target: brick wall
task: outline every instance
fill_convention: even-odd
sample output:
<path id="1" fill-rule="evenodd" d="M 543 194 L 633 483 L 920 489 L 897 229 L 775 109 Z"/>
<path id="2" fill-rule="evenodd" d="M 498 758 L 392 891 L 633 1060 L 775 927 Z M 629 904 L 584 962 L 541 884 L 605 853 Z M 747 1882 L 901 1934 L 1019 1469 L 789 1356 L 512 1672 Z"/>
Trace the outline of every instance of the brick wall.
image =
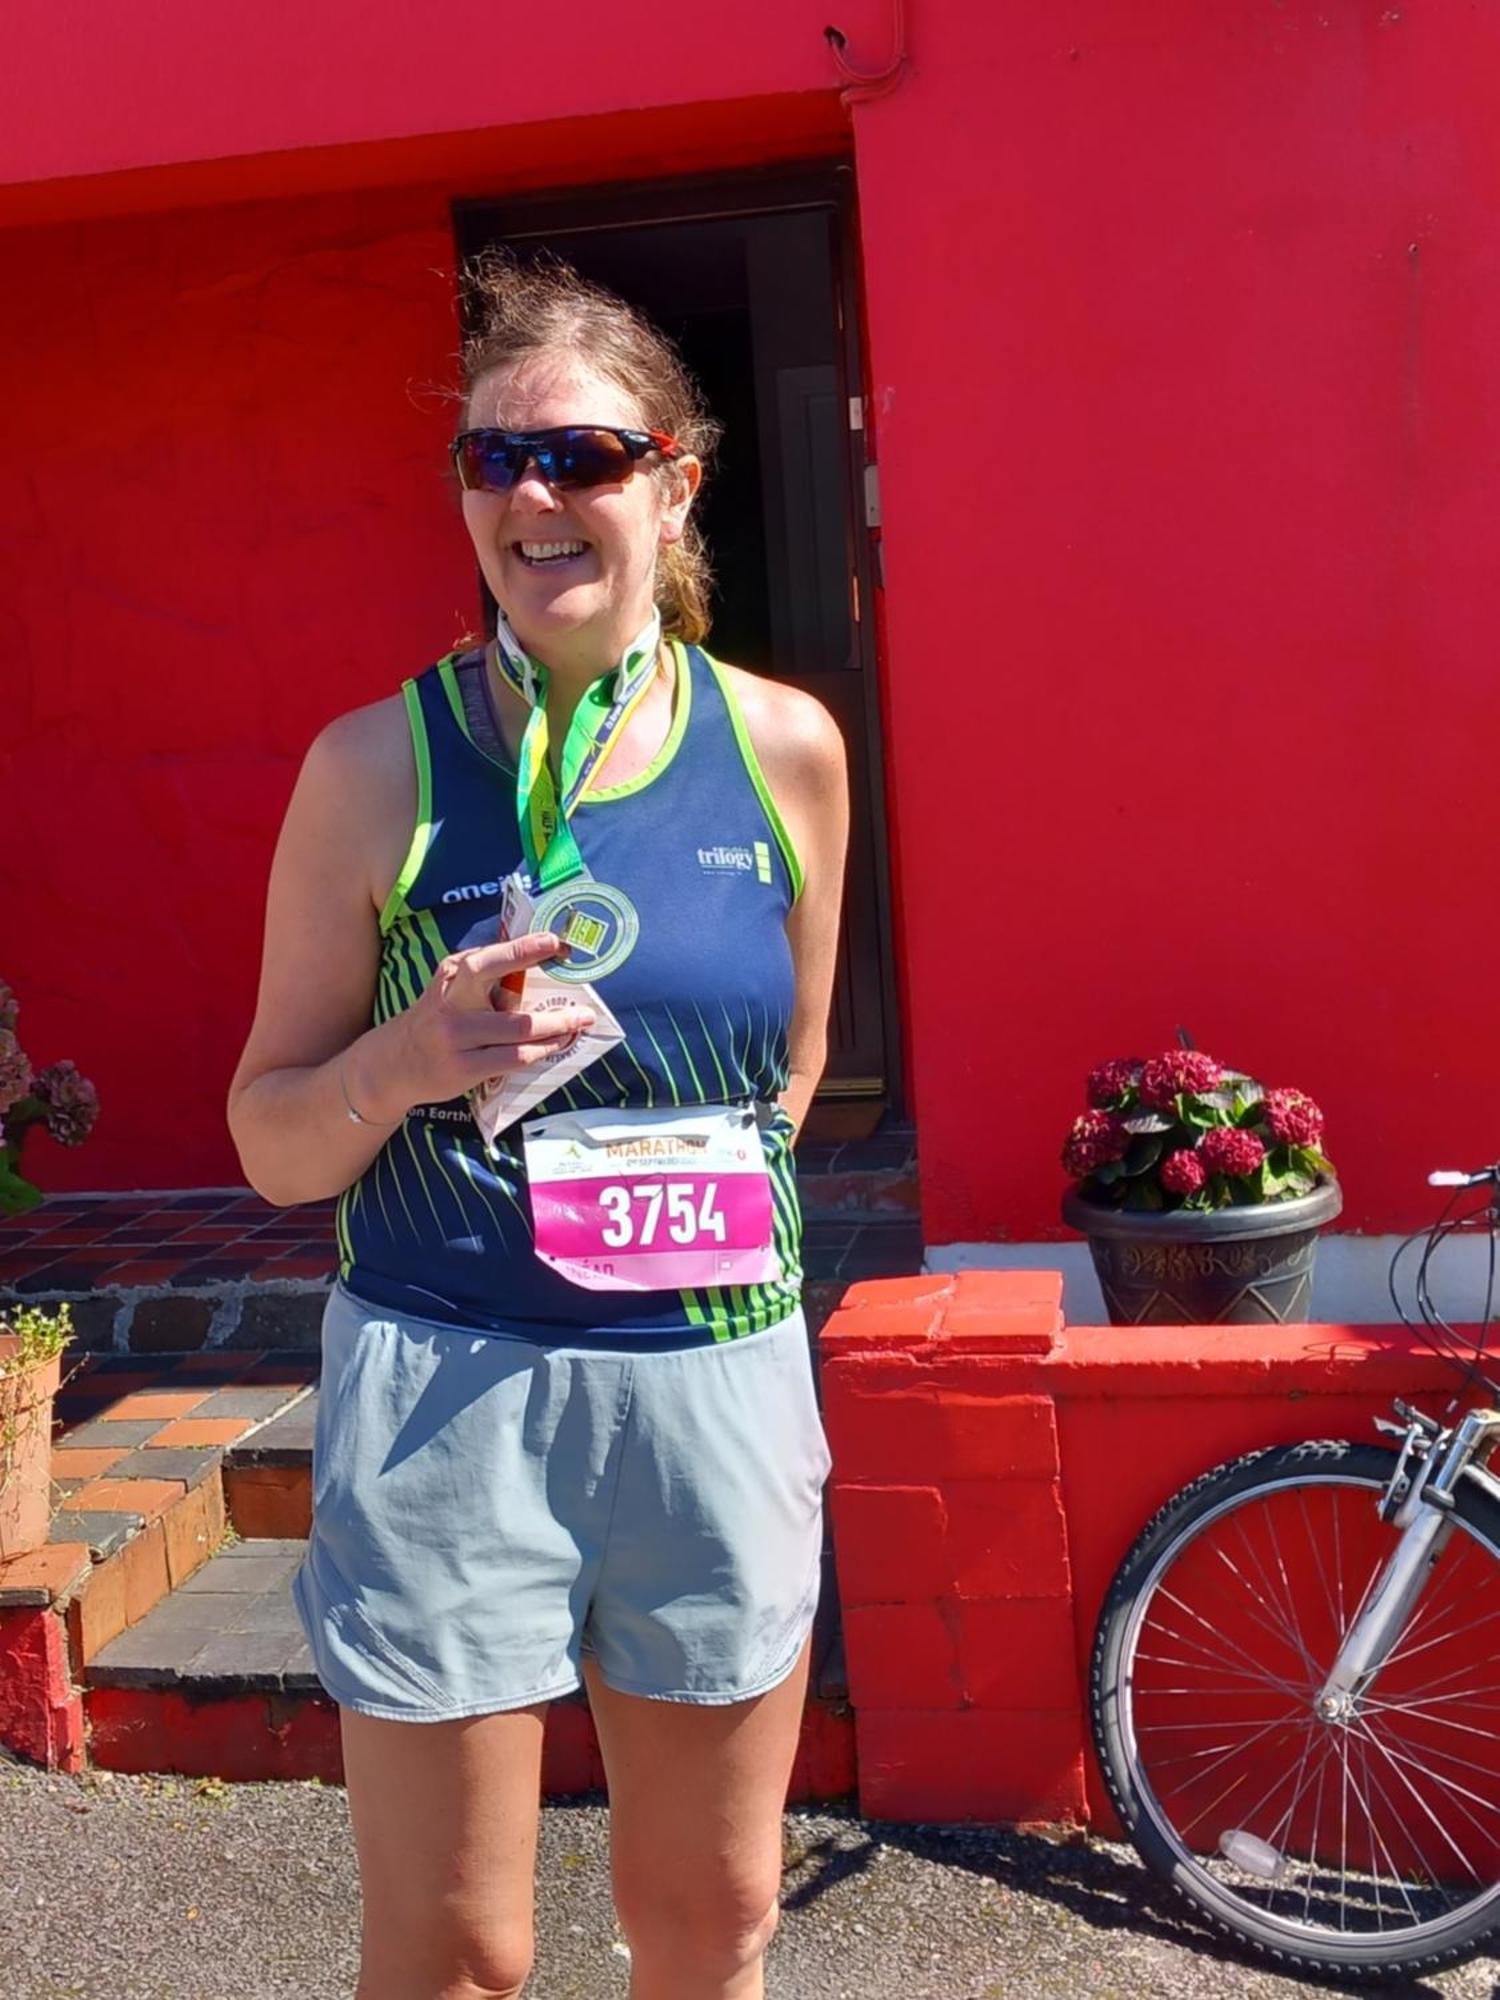
<path id="1" fill-rule="evenodd" d="M 1113 1825 L 1092 1760 L 1084 1701 L 1089 1651 L 1107 1586 L 1136 1536 L 1167 1497 L 1212 1465 L 1260 1446 L 1326 1436 L 1374 1437 L 1371 1420 L 1399 1393 L 1436 1405 L 1454 1379 L 1404 1327 L 1065 1328 L 1059 1274 L 985 1272 L 867 1283 L 852 1288 L 821 1336 L 823 1411 L 835 1458 L 831 1502 L 863 1811 L 886 1819 Z"/>

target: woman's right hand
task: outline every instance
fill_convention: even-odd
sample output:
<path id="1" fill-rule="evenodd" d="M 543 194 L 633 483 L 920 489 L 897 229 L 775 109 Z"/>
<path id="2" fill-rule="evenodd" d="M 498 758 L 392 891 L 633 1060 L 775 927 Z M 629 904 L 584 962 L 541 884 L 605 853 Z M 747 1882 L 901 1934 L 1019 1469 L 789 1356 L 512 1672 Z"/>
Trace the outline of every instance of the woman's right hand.
<path id="1" fill-rule="evenodd" d="M 448 954 L 414 1004 L 360 1040 L 349 1053 L 348 1091 L 361 1112 L 373 1122 L 396 1122 L 416 1104 L 446 1102 L 493 1078 L 536 1064 L 594 1024 L 595 1013 L 585 1004 L 550 1007 L 543 1011 L 523 1011 L 520 989 L 525 971 L 559 955 L 564 948 L 556 934 L 543 932 Z"/>

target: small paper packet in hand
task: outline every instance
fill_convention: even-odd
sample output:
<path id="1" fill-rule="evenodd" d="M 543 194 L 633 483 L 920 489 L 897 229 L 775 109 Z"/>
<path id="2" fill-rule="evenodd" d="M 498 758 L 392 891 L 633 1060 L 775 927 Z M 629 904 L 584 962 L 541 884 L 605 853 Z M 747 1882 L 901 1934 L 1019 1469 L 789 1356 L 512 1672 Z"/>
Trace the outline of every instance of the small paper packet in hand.
<path id="1" fill-rule="evenodd" d="M 596 1017 L 593 1026 L 531 1065 L 485 1082 L 469 1093 L 470 1106 L 486 1144 L 492 1146 L 498 1134 L 625 1039 L 623 1028 L 591 984 L 553 979 L 545 966 L 527 968 L 519 995 L 518 1010 L 539 1015 L 561 1008 L 589 1007 Z M 525 936 L 531 925 L 532 901 L 525 887 L 514 874 L 503 884 L 500 939 Z"/>

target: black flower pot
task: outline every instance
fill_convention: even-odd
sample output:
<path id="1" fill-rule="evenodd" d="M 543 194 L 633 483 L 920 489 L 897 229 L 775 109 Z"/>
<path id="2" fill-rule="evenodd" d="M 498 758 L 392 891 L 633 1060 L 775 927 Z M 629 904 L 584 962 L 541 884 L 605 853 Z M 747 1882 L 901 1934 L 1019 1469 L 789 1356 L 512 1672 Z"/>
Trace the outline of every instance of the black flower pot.
<path id="1" fill-rule="evenodd" d="M 1202 1211 L 1130 1211 L 1103 1206 L 1070 1189 L 1061 1203 L 1064 1222 L 1085 1235 L 1112 1325 L 1289 1323 L 1307 1319 L 1318 1231 L 1341 1211 L 1342 1195 L 1338 1180 L 1328 1177 L 1308 1194 L 1291 1200 Z"/>

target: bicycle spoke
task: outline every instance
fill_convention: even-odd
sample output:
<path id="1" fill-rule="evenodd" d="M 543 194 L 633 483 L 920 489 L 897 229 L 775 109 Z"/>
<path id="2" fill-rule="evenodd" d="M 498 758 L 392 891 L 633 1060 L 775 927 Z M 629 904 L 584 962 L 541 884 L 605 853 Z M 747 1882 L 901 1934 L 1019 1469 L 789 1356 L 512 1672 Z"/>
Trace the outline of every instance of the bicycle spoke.
<path id="1" fill-rule="evenodd" d="M 1398 1810 L 1368 1762 L 1368 1746 L 1365 1746 L 1365 1760 L 1366 1778 L 1372 1792 L 1376 1793 L 1386 1807 L 1392 1824 L 1416 1845 L 1414 1837 L 1402 1814 Z M 1382 1844 L 1391 1862 L 1393 1874 L 1411 1911 L 1414 1921 L 1421 1921 L 1407 1891 L 1403 1873 L 1397 1867 L 1383 1839 Z M 1418 1847 L 1418 1861 L 1429 1883 L 1436 1889 L 1438 1877 L 1428 1866 L 1425 1853 Z"/>
<path id="2" fill-rule="evenodd" d="M 1389 1844 L 1381 1830 L 1380 1821 L 1372 1805 L 1366 1800 L 1364 1804 L 1372 1842 L 1371 1873 L 1379 1906 L 1380 1878 L 1375 1866 L 1376 1858 L 1374 1848 L 1377 1844 L 1387 1866 L 1389 1880 L 1399 1892 L 1413 1923 L 1422 1921 L 1407 1887 L 1406 1874 L 1398 1864 Z M 1368 1741 L 1362 1737 L 1359 1743 L 1361 1763 L 1367 1789 L 1372 1795 L 1377 1794 L 1388 1809 L 1392 1825 L 1405 1830 L 1403 1816 L 1397 1813 L 1370 1765 Z M 1426 1869 L 1425 1857 L 1418 1855 L 1433 1892 L 1437 1894 L 1437 1878 Z"/>
<path id="3" fill-rule="evenodd" d="M 1393 1756 L 1389 1748 L 1372 1731 L 1366 1731 L 1371 1742 L 1391 1766 L 1392 1773 L 1406 1789 L 1462 1866 L 1478 1883 L 1481 1878 L 1453 1839 L 1450 1833 L 1403 1771 L 1399 1760 Z M 1428 1869 L 1429 1877 L 1435 1884 L 1442 1879 L 1435 1871 Z"/>
<path id="4" fill-rule="evenodd" d="M 1323 1561 L 1318 1539 L 1313 1530 L 1308 1516 L 1305 1491 L 1299 1490 L 1296 1496 L 1303 1523 L 1304 1533 L 1315 1564 L 1334 1630 L 1341 1643 L 1345 1633 Z M 1335 1509 L 1335 1523 L 1337 1520 L 1337 1509 Z"/>
<path id="5" fill-rule="evenodd" d="M 1304 1891 L 1303 1922 L 1308 1923 L 1310 1919 L 1313 1871 L 1317 1866 L 1325 1784 L 1329 1765 L 1332 1760 L 1332 1746 L 1331 1734 L 1325 1742 L 1325 1753 L 1319 1767 L 1318 1790 L 1310 1855 L 1310 1864 Z"/>
<path id="6" fill-rule="evenodd" d="M 1347 1739 L 1344 1732 L 1337 1732 L 1335 1747 L 1340 1762 L 1341 1778 L 1341 1800 L 1339 1856 L 1340 1870 L 1340 1891 L 1339 1906 L 1341 1931 L 1346 1929 L 1345 1918 L 1347 1907 L 1348 1802 L 1349 1782 Z"/>
<path id="7" fill-rule="evenodd" d="M 1161 1867 L 1161 1836 L 1179 1884 L 1209 1913 L 1234 1925 L 1239 1905 L 1248 1939 L 1310 1965 L 1320 1949 L 1342 1964 L 1414 1963 L 1430 1933 L 1435 1951 L 1480 1932 L 1486 1914 L 1500 1899 L 1500 1537 L 1463 1501 L 1392 1645 L 1357 1687 L 1352 1712 L 1323 1717 L 1315 1706 L 1330 1665 L 1375 1600 L 1401 1536 L 1375 1512 L 1389 1456 L 1367 1447 L 1338 1447 L 1333 1469 L 1273 1451 L 1264 1485 L 1248 1484 L 1241 1469 L 1150 1548 L 1113 1668 L 1121 1735 L 1110 1757 L 1129 1774 Z"/>
<path id="8" fill-rule="evenodd" d="M 1272 1845 L 1283 1850 L 1294 1826 L 1296 1813 L 1307 1784 L 1307 1769 L 1310 1762 L 1314 1745 L 1319 1740 L 1310 1725 L 1305 1732 L 1303 1749 L 1292 1797 L 1284 1814 L 1273 1826 L 1270 1837 Z"/>
<path id="9" fill-rule="evenodd" d="M 1390 1716 L 1414 1716 L 1427 1727 L 1442 1728 L 1478 1737 L 1492 1744 L 1495 1738 L 1495 1725 L 1485 1726 L 1457 1721 L 1450 1717 L 1429 1712 L 1436 1703 L 1423 1700 L 1408 1702 L 1382 1702 L 1365 1697 L 1361 1701 L 1361 1712 L 1382 1718 Z M 1500 1704 L 1491 1711 L 1500 1717 Z M 1460 1695 L 1440 1699 L 1464 1699 Z"/>
<path id="10" fill-rule="evenodd" d="M 1252 1613 L 1256 1622 L 1298 1654 L 1304 1667 L 1312 1678 L 1318 1678 L 1318 1671 L 1289 1616 L 1267 1596 L 1261 1596 L 1223 1549 L 1216 1547 L 1215 1553 L 1242 1585 L 1252 1600 L 1268 1616 Z M 1236 1523 L 1247 1558 L 1257 1568 L 1263 1585 L 1268 1593 L 1273 1589 L 1257 1557 L 1246 1541 L 1242 1524 Z"/>
<path id="11" fill-rule="evenodd" d="M 1472 1760 L 1455 1751 L 1448 1751 L 1432 1746 L 1422 1746 L 1423 1755 L 1429 1761 L 1425 1764 L 1420 1757 L 1408 1753 L 1405 1747 L 1399 1750 L 1377 1731 L 1369 1719 L 1364 1719 L 1366 1727 L 1373 1738 L 1384 1743 L 1390 1753 L 1453 1793 L 1456 1798 L 1466 1799 L 1481 1807 L 1500 1823 L 1500 1806 L 1430 1766 L 1433 1758 L 1455 1765 L 1469 1777 L 1475 1775 Z M 1468 1815 L 1478 1831 L 1487 1832 L 1480 1822 Z"/>
<path id="12" fill-rule="evenodd" d="M 1195 1784 L 1212 1774 L 1231 1757 L 1244 1752 L 1273 1731 L 1285 1726 L 1279 1721 L 1265 1725 L 1243 1741 L 1221 1750 L 1213 1762 L 1197 1773 L 1190 1782 Z M 1181 1830 L 1186 1834 L 1192 1832 L 1225 1798 L 1229 1797 L 1240 1781 L 1236 1780 L 1221 1791 L 1198 1812 Z"/>
<path id="13" fill-rule="evenodd" d="M 1262 1668 L 1239 1664 L 1228 1657 L 1211 1655 L 1205 1650 L 1200 1661 L 1138 1651 L 1135 1656 L 1138 1661 L 1179 1667 L 1188 1671 L 1216 1670 L 1229 1673 L 1233 1677 L 1255 1682 L 1283 1693 L 1300 1698 L 1304 1697 L 1311 1691 L 1305 1687 L 1299 1688 Z M 1192 1643 L 1178 1640 L 1173 1634 L 1172 1643 Z M 1153 1685 L 1150 1693 L 1164 1692 Z"/>
<path id="14" fill-rule="evenodd" d="M 1396 1646 L 1383 1663 L 1383 1670 L 1428 1651 L 1433 1647 L 1464 1636 L 1500 1621 L 1500 1608 L 1446 1632 L 1431 1636 L 1420 1645 L 1406 1646 L 1400 1643 L 1410 1635 L 1411 1625 L 1401 1634 Z"/>
<path id="15" fill-rule="evenodd" d="M 1239 1662 L 1233 1655 L 1212 1649 L 1193 1637 L 1172 1633 L 1174 1642 L 1196 1648 L 1221 1665 L 1238 1667 Z M 1190 1618 L 1216 1639 L 1222 1639 L 1222 1634 L 1198 1614 L 1164 1589 L 1159 1589 L 1157 1595 L 1166 1597 L 1167 1601 Z M 1252 1667 L 1252 1671 L 1264 1672 L 1267 1678 L 1290 1693 L 1302 1692 L 1291 1683 L 1270 1674 L 1266 1670 Z"/>

